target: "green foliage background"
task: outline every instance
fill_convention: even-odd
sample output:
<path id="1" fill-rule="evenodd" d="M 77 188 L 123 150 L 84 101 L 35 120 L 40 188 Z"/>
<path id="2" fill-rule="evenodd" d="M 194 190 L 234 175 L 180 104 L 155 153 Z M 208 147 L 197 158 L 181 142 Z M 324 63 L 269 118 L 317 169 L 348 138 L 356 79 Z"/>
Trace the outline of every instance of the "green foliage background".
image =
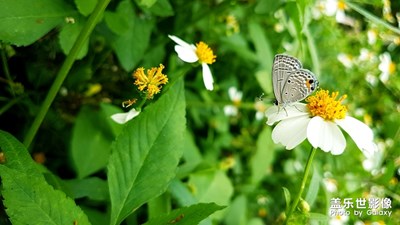
<path id="1" fill-rule="evenodd" d="M 2 66 L 0 78 L 0 163 L 2 205 L 0 217 L 0 224 L 196 224 L 257 225 L 282 223 L 289 198 L 297 193 L 311 145 L 306 141 L 290 152 L 272 142 L 271 135 L 272 128 L 265 124 L 266 118 L 256 118 L 256 112 L 261 113 L 273 103 L 271 72 L 274 54 L 283 53 L 295 56 L 318 77 L 321 88 L 346 94 L 349 114 L 368 124 L 374 132 L 379 154 L 373 158 L 373 169 L 365 170 L 366 158 L 347 135 L 347 148 L 341 156 L 334 156 L 319 151 L 313 161 L 312 176 L 308 183 L 304 198 L 311 210 L 303 208 L 296 213 L 293 224 L 329 224 L 330 198 L 389 197 L 392 202 L 392 216 L 351 216 L 345 224 L 363 223 L 400 224 L 400 190 L 398 182 L 400 175 L 400 101 L 400 34 L 399 23 L 400 3 L 396 1 L 351 1 L 335 2 L 336 6 L 345 3 L 345 16 L 353 22 L 349 25 L 336 20 L 337 15 L 325 15 L 327 1 L 300 0 L 296 1 L 184 0 L 56 0 L 14 1 L 0 0 L 0 38 Z M 161 62 L 170 81 L 161 93 L 144 106 L 140 115 L 123 126 L 111 120 L 110 115 L 126 110 L 119 106 L 124 100 L 142 97 L 133 84 L 132 72 L 139 67 L 157 67 Z M 207 91 L 203 84 L 200 65 L 183 63 L 174 51 L 174 43 L 167 35 L 175 35 L 190 43 L 206 42 L 218 57 L 211 68 L 215 82 L 213 91 Z M 26 142 L 27 135 L 48 93 L 56 95 L 31 145 Z M 381 77 L 380 62 L 383 54 L 391 54 L 392 68 L 388 80 Z M 235 87 L 244 93 L 240 103 L 233 103 L 228 94 L 229 87 Z M 64 72 L 67 76 L 55 90 L 50 90 L 53 81 Z M 228 115 L 223 111 L 226 105 L 234 105 L 238 110 L 237 115 Z M 369 58 L 363 60 L 361 52 L 367 49 Z M 78 35 L 87 32 L 89 39 L 80 39 Z M 326 184 L 333 184 L 338 189 L 331 191 Z M 377 36 L 373 43 L 368 37 L 372 34 Z M 69 70 L 65 63 L 69 61 L 73 67 Z"/>

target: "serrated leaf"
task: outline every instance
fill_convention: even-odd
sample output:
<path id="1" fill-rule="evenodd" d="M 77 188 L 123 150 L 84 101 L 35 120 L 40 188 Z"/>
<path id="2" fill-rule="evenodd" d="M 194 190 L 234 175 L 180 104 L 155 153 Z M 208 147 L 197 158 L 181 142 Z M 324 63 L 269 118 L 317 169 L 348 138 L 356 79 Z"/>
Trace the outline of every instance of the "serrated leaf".
<path id="1" fill-rule="evenodd" d="M 87 176 L 104 168 L 107 164 L 110 153 L 110 147 L 112 142 L 115 138 L 106 121 L 107 117 L 99 111 L 86 106 L 84 105 L 78 115 L 73 130 L 71 142 L 71 155 L 79 179 Z"/>
<path id="2" fill-rule="evenodd" d="M 98 0 L 74 0 L 75 4 L 79 11 L 82 15 L 87 16 L 92 13 L 92 12 L 97 4 Z"/>
<path id="3" fill-rule="evenodd" d="M 153 21 L 146 18 L 140 18 L 135 14 L 132 3 L 129 1 L 122 1 L 119 5 L 117 11 L 120 8 L 122 8 L 124 12 L 124 16 L 128 22 L 128 30 L 114 40 L 112 42 L 112 46 L 115 52 L 122 67 L 127 71 L 132 70 L 140 61 L 142 59 L 149 44 L 150 36 L 154 25 Z"/>
<path id="4" fill-rule="evenodd" d="M 75 23 L 69 23 L 64 25 L 59 35 L 59 42 L 62 50 L 65 55 L 68 55 L 75 42 L 79 35 L 84 25 L 84 18 L 80 17 L 75 18 Z M 86 39 L 84 43 L 77 56 L 76 55 L 76 59 L 82 59 L 87 54 L 89 46 L 89 39 Z"/>
<path id="5" fill-rule="evenodd" d="M 257 142 L 257 151 L 252 157 L 250 161 L 251 165 L 251 180 L 253 184 L 257 184 L 265 175 L 269 174 L 268 169 L 271 165 L 274 159 L 275 152 L 273 143 L 271 137 L 271 130 L 269 127 L 265 127 L 258 137 Z"/>
<path id="6" fill-rule="evenodd" d="M 226 206 L 220 206 L 214 203 L 201 203 L 187 207 L 174 210 L 171 213 L 154 218 L 142 225 L 166 225 L 168 224 L 191 225 L 200 223 L 202 220 L 206 218 L 214 212 L 222 209 Z"/>
<path id="7" fill-rule="evenodd" d="M 185 127 L 185 104 L 183 87 L 183 83 L 181 80 L 177 82 L 154 103 L 145 108 L 143 112 L 137 117 L 127 123 L 125 128 L 117 138 L 112 147 L 112 153 L 108 167 L 108 178 L 111 202 L 111 224 L 118 224 L 132 212 L 146 202 L 164 192 L 168 186 L 169 182 L 174 178 L 178 163 L 183 151 L 182 145 Z"/>
<path id="8" fill-rule="evenodd" d="M 17 170 L 21 172 L 35 174 L 41 174 L 41 173 L 36 163 L 32 159 L 27 150 L 25 146 L 14 137 L 10 134 L 4 131 L 0 130 L 0 151 L 3 152 L 5 162 L 1 164 L 9 168 Z"/>
<path id="9" fill-rule="evenodd" d="M 8 42 L 12 44 L 25 46 L 33 43 L 58 25 L 61 24 L 66 16 L 71 16 L 77 13 L 64 1 L 60 0 L 37 0 L 33 1 L 29 0 L 20 0 L 16 1 L 0 0 L 0 40 L 4 42 Z"/>
<path id="10" fill-rule="evenodd" d="M 54 224 L 77 224 L 81 225 L 90 224 L 87 217 L 80 208 L 75 205 L 74 201 L 66 197 L 65 193 L 53 189 L 53 187 L 46 183 L 42 177 L 34 176 L 8 168 L 0 164 L 0 169 L 3 187 L 2 194 L 4 200 L 3 202 L 10 220 L 14 225 L 25 224 L 45 225 Z"/>

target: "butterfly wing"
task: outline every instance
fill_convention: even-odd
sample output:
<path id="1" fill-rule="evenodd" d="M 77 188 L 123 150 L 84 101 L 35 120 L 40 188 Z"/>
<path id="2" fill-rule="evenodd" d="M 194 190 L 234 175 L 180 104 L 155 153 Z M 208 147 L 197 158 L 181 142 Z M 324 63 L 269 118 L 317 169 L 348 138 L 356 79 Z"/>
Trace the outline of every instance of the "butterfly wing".
<path id="1" fill-rule="evenodd" d="M 293 57 L 286 55 L 281 54 L 277 54 L 274 59 L 272 71 L 272 78 L 274 93 L 276 100 L 278 105 L 283 103 L 283 98 L 282 94 L 283 92 L 282 90 L 288 77 L 295 71 L 301 68 L 302 68 L 301 62 L 297 59 Z"/>
<path id="2" fill-rule="evenodd" d="M 298 69 L 289 75 L 283 86 L 281 94 L 282 99 L 282 103 L 285 104 L 291 103 L 303 100 L 317 89 L 319 83 L 315 75 L 310 71 L 306 69 Z"/>

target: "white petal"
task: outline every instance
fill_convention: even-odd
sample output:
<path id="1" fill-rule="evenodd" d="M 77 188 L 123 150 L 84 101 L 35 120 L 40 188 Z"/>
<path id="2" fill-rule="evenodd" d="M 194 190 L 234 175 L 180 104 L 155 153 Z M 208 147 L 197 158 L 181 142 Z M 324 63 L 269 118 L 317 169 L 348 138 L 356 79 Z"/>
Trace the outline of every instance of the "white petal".
<path id="1" fill-rule="evenodd" d="M 346 141 L 342 133 L 336 124 L 329 121 L 325 121 L 322 117 L 317 116 L 312 118 L 308 125 L 307 132 L 307 137 L 312 146 L 315 148 L 319 147 L 326 152 L 330 152 L 334 155 L 342 154 L 344 150 L 346 145 Z"/>
<path id="2" fill-rule="evenodd" d="M 305 140 L 306 136 L 306 132 L 308 123 L 309 123 L 310 119 L 307 115 L 302 117 L 298 117 L 287 119 L 282 121 L 276 126 L 272 132 L 272 138 L 275 143 L 280 143 L 285 146 L 288 150 L 292 149 L 298 145 Z"/>
<path id="3" fill-rule="evenodd" d="M 211 71 L 209 67 L 206 63 L 202 63 L 202 67 L 203 79 L 204 84 L 207 90 L 213 91 L 213 84 L 214 82 Z"/>
<path id="4" fill-rule="evenodd" d="M 195 50 L 193 50 L 190 46 L 189 48 L 178 45 L 175 46 L 175 51 L 177 52 L 178 56 L 182 61 L 190 63 L 194 63 L 194 62 L 198 61 L 198 57 L 195 52 Z"/>
<path id="5" fill-rule="evenodd" d="M 112 115 L 111 118 L 116 122 L 120 124 L 123 124 L 127 122 L 132 119 L 138 115 L 139 115 L 140 111 L 136 111 L 135 109 L 131 109 L 129 112 L 123 113 L 117 113 Z"/>
<path id="6" fill-rule="evenodd" d="M 276 122 L 281 121 L 279 120 L 289 119 L 295 117 L 308 115 L 308 110 L 306 104 L 300 103 L 295 103 L 291 105 L 289 105 L 284 107 L 275 105 L 270 107 L 266 110 L 265 115 L 268 117 L 267 124 L 271 126 L 272 125 Z"/>
<path id="7" fill-rule="evenodd" d="M 367 125 L 356 119 L 352 117 L 348 116 L 347 115 L 344 119 L 335 121 L 341 128 L 345 130 L 354 141 L 359 149 L 367 156 L 375 154 L 374 153 L 377 149 L 377 147 L 373 141 L 373 132 Z"/>
<path id="8" fill-rule="evenodd" d="M 192 45 L 188 43 L 177 37 L 173 35 L 168 35 L 168 37 L 174 41 L 174 42 L 183 47 L 190 48 L 191 46 Z"/>
<path id="9" fill-rule="evenodd" d="M 227 105 L 224 107 L 224 111 L 225 115 L 230 116 L 236 116 L 238 114 L 238 110 L 237 107 L 236 107 L 232 105 Z"/>

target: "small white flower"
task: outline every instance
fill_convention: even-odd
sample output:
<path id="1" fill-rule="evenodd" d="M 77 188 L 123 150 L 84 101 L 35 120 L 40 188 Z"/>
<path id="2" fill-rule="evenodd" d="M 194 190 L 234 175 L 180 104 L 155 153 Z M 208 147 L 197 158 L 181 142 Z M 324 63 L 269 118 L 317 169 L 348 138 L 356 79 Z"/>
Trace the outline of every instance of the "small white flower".
<path id="1" fill-rule="evenodd" d="M 175 51 L 177 52 L 178 56 L 182 61 L 190 63 L 199 62 L 202 66 L 203 81 L 205 86 L 207 90 L 213 90 L 213 84 L 214 82 L 211 71 L 208 65 L 214 63 L 216 57 L 211 49 L 204 42 L 200 42 L 195 45 L 194 44 L 190 44 L 177 37 L 172 35 L 167 36 L 174 41 L 178 45 L 175 45 Z"/>
<path id="2" fill-rule="evenodd" d="M 230 87 L 228 90 L 228 94 L 230 99 L 233 103 L 233 105 L 226 105 L 224 108 L 225 115 L 230 116 L 236 116 L 238 113 L 238 107 L 236 106 L 240 105 L 242 98 L 243 94 L 240 90 L 239 92 L 236 87 Z"/>
<path id="3" fill-rule="evenodd" d="M 331 178 L 325 178 L 322 180 L 325 187 L 328 192 L 333 193 L 337 191 L 337 181 L 335 179 Z"/>
<path id="4" fill-rule="evenodd" d="M 367 31 L 368 44 L 369 43 L 371 45 L 375 44 L 377 39 L 377 31 L 375 29 L 371 29 Z"/>
<path id="5" fill-rule="evenodd" d="M 355 20 L 351 17 L 350 17 L 345 14 L 345 10 L 347 7 L 343 0 L 328 0 L 325 2 L 324 13 L 328 16 L 335 16 L 336 21 L 339 23 L 350 26 L 354 26 L 355 24 Z"/>
<path id="6" fill-rule="evenodd" d="M 383 142 L 378 142 L 377 147 L 377 151 L 376 151 L 370 156 L 363 160 L 362 164 L 364 169 L 369 172 L 371 172 L 372 175 L 376 175 L 380 172 L 381 166 L 382 163 L 384 159 L 384 155 L 385 143 Z"/>
<path id="7" fill-rule="evenodd" d="M 140 111 L 135 110 L 137 109 L 132 108 L 131 110 L 125 113 L 117 113 L 112 115 L 111 118 L 116 122 L 120 124 L 124 124 L 135 117 L 139 115 Z"/>
<path id="8" fill-rule="evenodd" d="M 337 212 L 338 210 L 338 215 L 336 216 L 331 217 L 329 221 L 329 225 L 343 225 L 347 224 L 348 220 L 349 220 L 349 216 L 347 216 L 344 209 L 338 209 Z"/>
<path id="9" fill-rule="evenodd" d="M 351 56 L 347 54 L 343 53 L 340 53 L 337 57 L 337 58 L 339 61 L 340 62 L 347 68 L 351 68 L 353 65 L 353 60 Z"/>
<path id="10" fill-rule="evenodd" d="M 360 54 L 358 58 L 359 61 L 376 62 L 377 58 L 375 54 L 369 50 L 365 48 L 363 48 L 360 50 Z"/>
<path id="11" fill-rule="evenodd" d="M 380 72 L 381 70 L 380 80 L 384 83 L 385 83 L 389 80 L 389 76 L 394 73 L 395 69 L 396 69 L 396 65 L 392 62 L 390 54 L 387 51 L 379 56 L 380 61 L 379 68 Z"/>
<path id="12" fill-rule="evenodd" d="M 268 119 L 267 124 L 272 126 L 275 122 L 279 122 L 272 132 L 272 138 L 274 142 L 283 144 L 288 150 L 292 149 L 301 143 L 307 138 L 314 148 L 320 148 L 324 151 L 336 155 L 342 154 L 346 146 L 346 141 L 339 127 L 346 131 L 356 144 L 359 149 L 367 156 L 372 155 L 377 148 L 373 141 L 373 132 L 368 126 L 356 119 L 346 115 L 347 109 L 340 103 L 346 98 L 344 96 L 337 100 L 338 93 L 334 92 L 331 97 L 328 91 L 320 90 L 314 96 L 310 96 L 307 100 L 309 104 L 295 103 L 282 109 L 277 106 L 273 106 L 268 109 L 266 113 Z"/>

